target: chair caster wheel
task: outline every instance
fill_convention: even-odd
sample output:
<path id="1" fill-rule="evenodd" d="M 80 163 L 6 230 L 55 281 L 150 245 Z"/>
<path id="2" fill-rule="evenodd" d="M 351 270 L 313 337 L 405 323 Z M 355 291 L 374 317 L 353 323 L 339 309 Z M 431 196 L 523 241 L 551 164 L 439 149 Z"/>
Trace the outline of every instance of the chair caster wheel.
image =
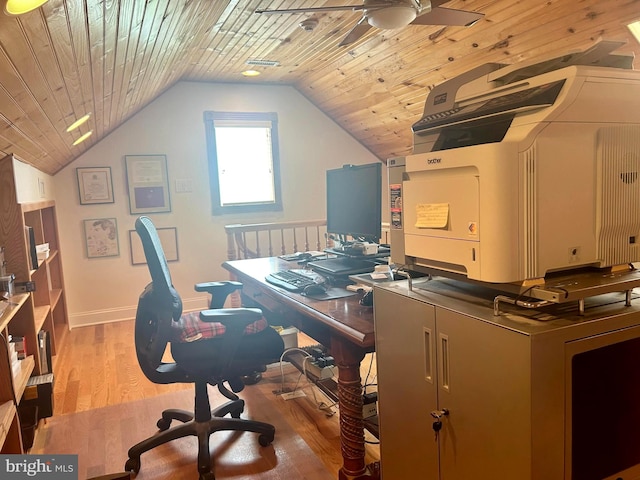
<path id="1" fill-rule="evenodd" d="M 269 446 L 273 441 L 274 437 L 273 435 L 260 434 L 258 438 L 259 444 L 263 447 Z"/>
<path id="2" fill-rule="evenodd" d="M 199 477 L 199 480 L 215 480 L 214 474 L 212 472 L 208 472 L 206 473 L 201 473 Z"/>
<path id="3" fill-rule="evenodd" d="M 129 458 L 126 462 L 124 467 L 125 471 L 132 472 L 136 474 L 139 472 L 141 463 L 140 464 L 140 459 L 135 459 Z"/>
<path id="4" fill-rule="evenodd" d="M 171 421 L 172 420 L 166 420 L 163 418 L 161 418 L 157 423 L 157 427 L 160 431 L 164 431 L 168 429 L 170 427 Z"/>
<path id="5" fill-rule="evenodd" d="M 262 377 L 261 373 L 256 371 L 251 374 L 240 377 L 245 385 L 252 385 L 256 384 L 261 381 Z"/>

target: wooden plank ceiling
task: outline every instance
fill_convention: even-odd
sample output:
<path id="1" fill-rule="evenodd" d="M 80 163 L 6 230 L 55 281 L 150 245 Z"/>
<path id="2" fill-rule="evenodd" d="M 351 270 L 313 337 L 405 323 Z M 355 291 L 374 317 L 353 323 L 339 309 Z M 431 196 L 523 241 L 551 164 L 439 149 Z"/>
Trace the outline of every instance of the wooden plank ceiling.
<path id="1" fill-rule="evenodd" d="M 421 118 L 428 88 L 486 62 L 512 63 L 586 48 L 601 38 L 628 42 L 617 53 L 640 52 L 640 48 L 625 25 L 640 18 L 640 0 L 451 0 L 442 6 L 484 13 L 484 17 L 472 27 L 412 26 L 393 31 L 372 29 L 355 43 L 339 48 L 340 41 L 361 16 L 359 11 L 335 11 L 312 14 L 261 15 L 253 12 L 257 9 L 360 4 L 359 0 L 51 0 L 40 9 L 17 18 L 0 14 L 0 152 L 13 153 L 42 171 L 53 175 L 179 80 L 215 82 L 271 83 L 292 85 L 382 160 L 412 152 L 411 125 Z M 240 76 L 248 60 L 274 60 L 280 65 L 254 67 L 263 74 L 252 79 Z M 66 127 L 87 112 L 92 114 L 88 124 L 67 134 Z M 304 31 L 297 24 L 312 15 L 319 21 L 314 31 Z M 90 129 L 94 134 L 85 142 L 72 147 L 73 140 Z"/>

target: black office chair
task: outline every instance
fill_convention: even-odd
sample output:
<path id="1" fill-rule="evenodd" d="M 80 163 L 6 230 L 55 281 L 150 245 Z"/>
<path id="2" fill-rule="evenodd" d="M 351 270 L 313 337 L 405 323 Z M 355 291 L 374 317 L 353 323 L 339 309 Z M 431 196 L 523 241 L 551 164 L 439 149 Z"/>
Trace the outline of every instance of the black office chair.
<path id="1" fill-rule="evenodd" d="M 212 296 L 210 309 L 194 314 L 182 314 L 182 303 L 179 295 L 173 287 L 165 256 L 155 227 L 149 218 L 143 216 L 136 220 L 135 227 L 141 239 L 152 280 L 140 296 L 135 321 L 135 343 L 138 360 L 144 373 L 152 382 L 162 384 L 187 382 L 195 384 L 195 412 L 171 409 L 163 412 L 157 424 L 159 432 L 129 449 L 124 470 L 137 473 L 141 467 L 140 454 L 177 438 L 193 435 L 198 437 L 198 468 L 200 480 L 214 480 L 208 436 L 219 430 L 246 431 L 258 433 L 259 444 L 266 447 L 274 440 L 275 429 L 271 424 L 239 418 L 244 409 L 244 402 L 235 394 L 243 389 L 242 377 L 279 358 L 285 348 L 280 335 L 268 325 L 259 309 L 239 308 L 222 308 L 228 294 L 242 287 L 239 282 L 226 281 L 196 284 L 196 291 L 210 292 Z M 211 411 L 207 389 L 207 384 L 217 385 L 219 391 L 231 400 Z M 166 363 L 161 360 L 168 343 L 174 362 Z M 169 428 L 172 420 L 179 420 L 182 424 Z"/>

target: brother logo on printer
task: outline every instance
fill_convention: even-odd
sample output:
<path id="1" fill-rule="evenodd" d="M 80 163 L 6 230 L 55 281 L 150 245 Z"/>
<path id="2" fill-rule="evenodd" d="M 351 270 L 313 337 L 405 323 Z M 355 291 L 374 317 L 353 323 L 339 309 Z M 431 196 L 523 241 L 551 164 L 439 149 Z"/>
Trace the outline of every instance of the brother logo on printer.
<path id="1" fill-rule="evenodd" d="M 442 159 L 440 158 L 430 158 L 432 159 L 427 159 L 427 164 L 431 165 L 436 164 L 440 164 Z"/>

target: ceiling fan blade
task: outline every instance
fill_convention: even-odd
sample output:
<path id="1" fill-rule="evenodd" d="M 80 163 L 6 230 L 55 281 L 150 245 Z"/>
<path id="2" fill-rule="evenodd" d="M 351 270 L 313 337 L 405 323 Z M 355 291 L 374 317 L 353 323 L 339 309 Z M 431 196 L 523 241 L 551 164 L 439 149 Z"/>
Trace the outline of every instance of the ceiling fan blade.
<path id="1" fill-rule="evenodd" d="M 413 25 L 441 25 L 464 26 L 470 26 L 476 22 L 484 16 L 484 14 L 474 12 L 437 7 L 432 7 L 430 11 L 420 15 L 410 23 Z"/>
<path id="2" fill-rule="evenodd" d="M 262 14 L 273 14 L 300 13 L 332 11 L 342 11 L 347 10 L 356 11 L 365 9 L 363 5 L 355 5 L 353 6 L 335 6 L 319 7 L 301 8 L 287 9 L 265 10 L 255 10 L 255 13 Z"/>
<path id="3" fill-rule="evenodd" d="M 364 35 L 371 27 L 367 21 L 366 17 L 367 16 L 363 15 L 356 25 L 351 29 L 339 44 L 339 46 L 342 46 L 350 44 L 354 42 Z"/>

